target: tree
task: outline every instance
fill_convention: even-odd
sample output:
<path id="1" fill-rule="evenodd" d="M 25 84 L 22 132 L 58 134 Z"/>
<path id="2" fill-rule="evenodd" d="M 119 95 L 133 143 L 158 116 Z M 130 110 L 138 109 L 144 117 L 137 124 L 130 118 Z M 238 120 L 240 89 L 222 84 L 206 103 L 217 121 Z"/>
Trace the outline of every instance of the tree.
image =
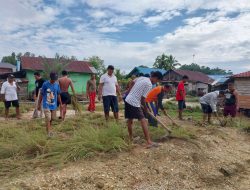
<path id="1" fill-rule="evenodd" d="M 4 56 L 1 61 L 2 62 L 9 63 L 15 65 L 16 65 L 16 60 L 17 62 L 16 57 L 16 56 L 15 52 L 11 52 L 13 53 L 9 56 Z"/>
<path id="2" fill-rule="evenodd" d="M 177 66 L 180 66 L 180 62 L 179 64 L 178 61 L 171 55 L 167 56 L 169 55 L 165 55 L 164 52 L 161 56 L 157 56 L 157 57 L 153 66 L 154 68 L 165 69 L 165 70 L 176 69 Z"/>
<path id="3" fill-rule="evenodd" d="M 91 64 L 97 71 L 97 77 L 99 77 L 104 73 L 106 69 L 104 63 L 104 59 L 103 61 L 100 57 L 96 56 L 91 56 L 93 57 L 90 57 L 87 59 Z"/>
<path id="4" fill-rule="evenodd" d="M 121 70 L 119 69 L 115 69 L 115 74 L 117 78 L 118 81 L 122 80 L 126 78 L 126 76 L 125 72 L 121 72 Z"/>
<path id="5" fill-rule="evenodd" d="M 230 70 L 227 71 L 219 68 L 218 67 L 214 68 L 211 69 L 211 68 L 205 66 L 201 66 L 195 63 L 193 63 L 189 65 L 183 65 L 178 69 L 187 70 L 196 71 L 201 72 L 208 75 L 228 75 L 226 74 L 231 75 L 232 73 L 232 71 Z"/>
<path id="6" fill-rule="evenodd" d="M 51 77 L 49 76 L 51 72 L 54 72 L 58 74 L 62 74 L 61 73 L 69 63 L 69 61 L 65 61 L 65 59 L 60 58 L 56 53 L 55 57 L 51 63 L 51 59 L 47 59 L 46 57 L 43 57 L 43 64 L 44 68 L 43 70 L 44 76 L 42 76 L 46 79 L 48 79 Z"/>

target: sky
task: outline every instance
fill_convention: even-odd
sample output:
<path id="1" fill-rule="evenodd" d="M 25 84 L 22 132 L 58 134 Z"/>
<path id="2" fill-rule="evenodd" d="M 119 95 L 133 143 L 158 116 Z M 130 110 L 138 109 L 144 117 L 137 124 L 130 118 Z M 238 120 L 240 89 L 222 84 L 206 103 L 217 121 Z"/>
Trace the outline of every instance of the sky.
<path id="1" fill-rule="evenodd" d="M 231 70 L 235 73 L 250 70 L 250 0 L 132 0 L 0 0 L 0 56 L 9 55 L 13 52 L 30 52 L 48 57 L 54 57 L 55 53 L 71 56 L 75 56 L 80 60 L 95 55 L 101 57 L 106 65 L 112 64 L 117 68 L 127 72 L 140 65 L 152 66 L 156 57 L 162 53 L 171 54 L 182 64 L 189 64 L 194 62 L 200 65 L 212 67 L 219 67 L 226 70 Z"/>

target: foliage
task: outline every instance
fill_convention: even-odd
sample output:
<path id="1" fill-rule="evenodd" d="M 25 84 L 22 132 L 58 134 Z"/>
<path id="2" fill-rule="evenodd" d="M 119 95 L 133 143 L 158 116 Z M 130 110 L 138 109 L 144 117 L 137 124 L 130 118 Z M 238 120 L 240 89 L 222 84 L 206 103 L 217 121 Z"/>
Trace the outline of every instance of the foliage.
<path id="1" fill-rule="evenodd" d="M 61 73 L 69 63 L 69 60 L 63 59 L 59 56 L 57 55 L 56 54 L 55 59 L 51 60 L 51 59 L 44 58 L 43 60 L 44 60 L 43 64 L 44 68 L 43 73 L 44 76 L 43 77 L 48 80 L 50 78 L 49 76 L 51 72 L 54 72 L 58 74 L 62 74 Z"/>
<path id="2" fill-rule="evenodd" d="M 1 61 L 2 62 L 9 63 L 15 65 L 16 65 L 16 57 L 15 52 L 11 52 L 13 53 L 9 56 L 4 56 Z"/>
<path id="3" fill-rule="evenodd" d="M 162 55 L 158 56 L 157 57 L 154 64 L 153 65 L 154 68 L 164 69 L 167 70 L 174 69 L 178 66 L 180 66 L 180 62 L 179 64 L 178 61 L 171 55 L 169 55 L 169 56 L 163 53 Z"/>
<path id="4" fill-rule="evenodd" d="M 100 57 L 96 56 L 91 56 L 93 57 L 90 57 L 87 59 L 91 64 L 97 71 L 97 77 L 99 77 L 104 73 L 106 69 L 104 63 L 104 59 L 103 61 Z"/>
<path id="5" fill-rule="evenodd" d="M 117 78 L 118 81 L 122 80 L 126 78 L 126 76 L 125 72 L 121 72 L 121 70 L 119 69 L 115 69 L 115 74 Z"/>
<path id="6" fill-rule="evenodd" d="M 219 68 L 218 67 L 214 68 L 204 67 L 206 66 L 201 66 L 195 63 L 191 63 L 193 64 L 187 65 L 185 64 L 180 67 L 179 69 L 186 70 L 197 71 L 210 75 L 224 75 L 228 74 L 231 75 L 232 73 L 232 71 L 230 70 L 227 71 Z"/>

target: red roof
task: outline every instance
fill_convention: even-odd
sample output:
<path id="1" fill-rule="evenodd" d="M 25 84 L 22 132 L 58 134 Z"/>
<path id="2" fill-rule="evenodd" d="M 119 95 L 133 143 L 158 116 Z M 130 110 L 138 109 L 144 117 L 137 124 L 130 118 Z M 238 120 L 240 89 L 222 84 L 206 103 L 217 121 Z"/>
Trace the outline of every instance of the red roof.
<path id="1" fill-rule="evenodd" d="M 186 75 L 187 77 L 188 75 L 189 81 L 197 82 L 201 82 L 207 84 L 211 84 L 214 80 L 207 75 L 203 73 L 195 71 L 183 70 L 173 70 L 173 71 L 182 76 Z"/>
<path id="2" fill-rule="evenodd" d="M 250 77 L 250 71 L 248 71 L 246 72 L 241 73 L 231 76 L 234 78 L 246 78 Z"/>
<path id="3" fill-rule="evenodd" d="M 22 69 L 27 70 L 44 70 L 44 63 L 53 64 L 54 64 L 55 59 L 50 58 L 34 57 L 21 57 L 21 65 Z M 68 63 L 67 64 L 67 60 L 63 60 L 63 59 L 59 62 L 62 64 L 66 64 L 65 70 L 69 71 L 68 72 L 87 73 L 93 73 L 94 71 L 93 67 L 91 65 L 88 61 L 71 61 Z"/>

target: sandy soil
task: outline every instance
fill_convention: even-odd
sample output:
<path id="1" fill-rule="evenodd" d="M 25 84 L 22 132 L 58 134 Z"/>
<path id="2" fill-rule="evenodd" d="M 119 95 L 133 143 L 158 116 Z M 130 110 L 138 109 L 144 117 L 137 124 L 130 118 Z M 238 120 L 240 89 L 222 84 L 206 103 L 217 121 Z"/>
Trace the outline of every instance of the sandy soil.
<path id="1" fill-rule="evenodd" d="M 196 138 L 191 140 L 178 139 L 174 138 L 163 140 L 160 147 L 151 149 L 146 149 L 140 145 L 135 145 L 135 148 L 129 152 L 114 154 L 102 154 L 94 158 L 89 159 L 70 164 L 61 169 L 50 168 L 50 171 L 36 170 L 26 175 L 8 181 L 1 185 L 3 190 L 9 189 L 12 190 L 18 189 L 31 190 L 71 190 L 115 189 L 128 190 L 132 189 L 139 190 L 182 190 L 186 189 L 207 190 L 249 190 L 250 184 L 250 135 L 231 128 L 200 128 L 192 126 L 191 122 L 183 122 L 181 125 L 196 131 Z"/>

